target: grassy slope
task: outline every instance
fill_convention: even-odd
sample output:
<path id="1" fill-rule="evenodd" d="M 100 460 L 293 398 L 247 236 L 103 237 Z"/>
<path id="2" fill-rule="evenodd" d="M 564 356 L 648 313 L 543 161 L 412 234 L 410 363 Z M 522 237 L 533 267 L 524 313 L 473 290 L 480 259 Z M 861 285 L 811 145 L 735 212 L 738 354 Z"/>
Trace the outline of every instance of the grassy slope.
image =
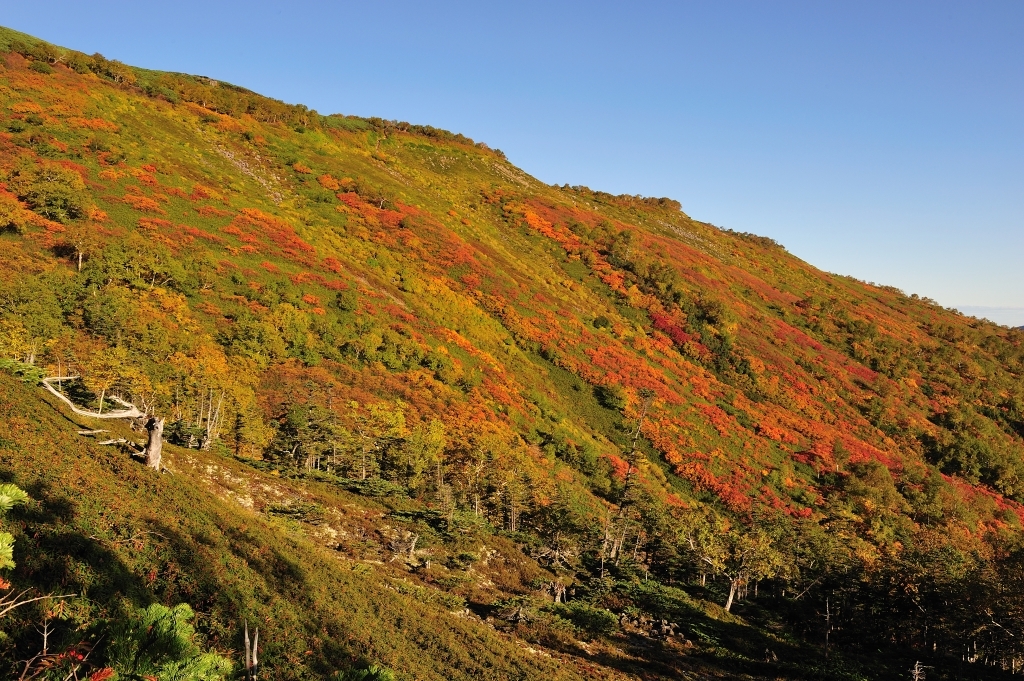
<path id="1" fill-rule="evenodd" d="M 237 648 L 238 623 L 244 619 L 260 624 L 268 669 L 275 679 L 306 678 L 346 667 L 359 655 L 384 662 L 411 678 L 432 679 L 584 678 L 580 670 L 525 651 L 523 647 L 485 627 L 386 588 L 386 579 L 365 563 L 355 563 L 256 512 L 215 496 L 203 482 L 208 465 L 251 475 L 247 468 L 194 452 L 185 454 L 193 465 L 177 466 L 175 460 L 184 455 L 171 446 L 169 466 L 177 472 L 160 476 L 130 461 L 115 448 L 89 445 L 74 430 L 95 425 L 70 422 L 59 408 L 42 400 L 37 390 L 0 374 L 0 462 L 5 480 L 16 482 L 32 494 L 32 505 L 17 514 L 19 568 L 15 576 L 47 590 L 76 593 L 109 609 L 120 597 L 141 605 L 155 600 L 193 603 L 212 644 L 221 649 Z M 285 483 L 283 495 L 295 496 Z"/>

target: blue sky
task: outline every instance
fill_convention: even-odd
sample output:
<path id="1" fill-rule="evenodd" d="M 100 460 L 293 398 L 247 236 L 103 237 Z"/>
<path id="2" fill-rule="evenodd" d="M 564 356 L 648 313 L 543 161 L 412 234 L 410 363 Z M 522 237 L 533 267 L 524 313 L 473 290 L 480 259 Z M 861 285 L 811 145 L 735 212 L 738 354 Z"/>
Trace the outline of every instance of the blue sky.
<path id="1" fill-rule="evenodd" d="M 691 216 L 722 226 L 771 236 L 819 268 L 897 287 L 1005 324 L 1024 324 L 1024 2 L 587 2 L 349 2 L 293 4 L 179 1 L 175 3 L 69 2 L 28 3 L 0 0 L 0 23 L 69 47 L 142 66 L 208 75 L 319 110 L 396 119 L 448 128 L 502 149 L 513 162 L 547 183 L 583 184 L 604 191 L 674 197 Z"/>

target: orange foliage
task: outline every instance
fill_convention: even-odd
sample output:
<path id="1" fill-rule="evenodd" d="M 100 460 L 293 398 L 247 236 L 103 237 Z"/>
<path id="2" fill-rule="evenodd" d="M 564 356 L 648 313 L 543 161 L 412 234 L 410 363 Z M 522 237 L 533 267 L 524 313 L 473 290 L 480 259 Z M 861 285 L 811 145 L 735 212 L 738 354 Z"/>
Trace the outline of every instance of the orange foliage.
<path id="1" fill-rule="evenodd" d="M 163 214 L 164 212 L 159 206 L 158 202 L 148 197 L 135 194 L 126 194 L 122 199 L 123 202 L 135 209 L 144 212 Z"/>
<path id="2" fill-rule="evenodd" d="M 341 188 L 341 183 L 329 174 L 325 174 L 318 177 L 317 180 L 322 187 L 329 190 L 336 191 Z"/>
<path id="3" fill-rule="evenodd" d="M 189 197 L 193 201 L 212 198 L 219 198 L 219 195 L 214 190 L 199 184 L 195 184 Z"/>
<path id="4" fill-rule="evenodd" d="M 225 217 L 231 214 L 229 211 L 223 210 L 210 205 L 203 205 L 196 210 L 198 214 L 205 217 Z"/>

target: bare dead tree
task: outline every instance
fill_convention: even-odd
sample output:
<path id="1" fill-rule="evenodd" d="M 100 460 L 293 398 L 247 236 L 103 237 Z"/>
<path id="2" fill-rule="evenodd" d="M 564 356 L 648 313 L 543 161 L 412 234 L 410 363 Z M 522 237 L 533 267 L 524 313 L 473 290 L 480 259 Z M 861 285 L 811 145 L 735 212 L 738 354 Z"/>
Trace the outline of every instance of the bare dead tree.
<path id="1" fill-rule="evenodd" d="M 70 598 L 78 594 L 69 594 L 56 596 L 52 595 L 48 595 L 27 599 L 23 597 L 29 592 L 29 588 L 17 594 L 12 592 L 0 597 L 0 617 L 2 617 L 11 611 L 26 604 L 42 600 Z"/>
<path id="2" fill-rule="evenodd" d="M 44 388 L 67 405 L 73 413 L 82 416 L 101 419 L 142 418 L 147 415 L 134 405 L 114 396 L 110 396 L 111 400 L 121 404 L 125 409 L 105 412 L 107 413 L 95 412 L 79 408 L 68 398 L 51 385 L 51 381 L 73 380 L 80 377 L 76 376 L 43 378 L 41 382 Z"/>
<path id="3" fill-rule="evenodd" d="M 140 452 L 136 443 L 120 438 L 103 441 L 102 445 L 122 444 L 127 445 L 135 455 L 141 455 L 147 466 L 159 472 L 162 454 L 164 418 L 148 417 L 145 428 L 149 432 L 146 447 Z M 114 396 L 109 398 L 122 405 L 125 409 L 101 413 L 82 409 L 51 385 L 51 381 L 73 380 L 80 377 L 74 376 L 44 378 L 41 383 L 48 391 L 67 405 L 77 415 L 93 418 L 110 419 L 120 418 L 127 419 L 145 419 L 147 414 L 134 405 Z M 107 431 L 99 430 L 77 431 L 83 435 L 91 435 Z M 216 420 L 219 426 L 220 403 L 216 411 Z M 214 417 L 211 398 L 211 419 Z M 216 429 L 211 432 L 216 436 Z"/>
<path id="4" fill-rule="evenodd" d="M 256 681 L 258 669 L 258 627 L 255 631 L 251 644 L 246 620 L 245 625 L 244 639 L 245 655 L 245 672 L 247 681 Z"/>
<path id="5" fill-rule="evenodd" d="M 389 547 L 394 555 L 392 560 L 397 560 L 400 556 L 404 556 L 406 561 L 415 561 L 415 555 L 416 545 L 420 537 L 415 533 L 404 531 L 401 535 L 392 540 Z"/>
<path id="6" fill-rule="evenodd" d="M 144 455 L 146 465 L 155 470 L 159 471 L 160 467 L 162 452 L 162 436 L 165 420 L 161 418 L 151 417 L 146 424 L 146 428 L 148 432 L 148 440 Z"/>

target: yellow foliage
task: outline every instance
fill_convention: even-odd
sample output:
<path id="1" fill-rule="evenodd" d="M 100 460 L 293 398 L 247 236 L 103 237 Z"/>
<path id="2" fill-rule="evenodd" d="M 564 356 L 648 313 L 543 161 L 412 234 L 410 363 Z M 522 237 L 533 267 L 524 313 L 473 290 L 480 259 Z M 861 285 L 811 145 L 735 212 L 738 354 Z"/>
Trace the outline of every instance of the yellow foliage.
<path id="1" fill-rule="evenodd" d="M 0 231 L 11 229 L 19 233 L 23 232 L 30 221 L 30 216 L 25 208 L 13 197 L 6 194 L 0 193 Z"/>

